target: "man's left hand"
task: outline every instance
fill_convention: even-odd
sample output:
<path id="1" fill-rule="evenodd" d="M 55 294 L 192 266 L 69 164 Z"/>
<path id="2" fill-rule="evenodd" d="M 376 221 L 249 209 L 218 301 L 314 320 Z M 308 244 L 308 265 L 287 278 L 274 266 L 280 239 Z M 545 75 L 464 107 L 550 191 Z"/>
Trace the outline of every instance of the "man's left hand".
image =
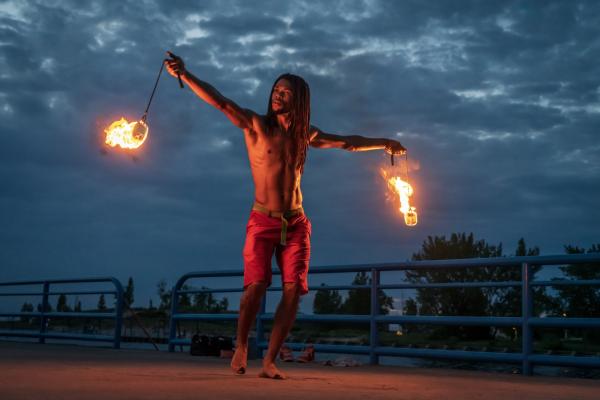
<path id="1" fill-rule="evenodd" d="M 404 155 L 407 151 L 405 147 L 404 147 L 397 141 L 389 139 L 385 147 L 385 151 L 389 154 L 396 155 Z"/>

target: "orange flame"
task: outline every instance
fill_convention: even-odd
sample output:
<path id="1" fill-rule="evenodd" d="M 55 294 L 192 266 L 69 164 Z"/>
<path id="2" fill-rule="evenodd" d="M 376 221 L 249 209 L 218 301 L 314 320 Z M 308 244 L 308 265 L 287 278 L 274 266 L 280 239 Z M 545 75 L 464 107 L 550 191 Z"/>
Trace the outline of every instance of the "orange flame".
<path id="1" fill-rule="evenodd" d="M 148 125 L 142 120 L 135 122 L 128 122 L 124 117 L 119 120 L 114 122 L 107 128 L 104 131 L 106 135 L 105 143 L 112 147 L 120 146 L 121 148 L 128 149 L 135 149 L 140 147 L 145 141 L 148 135 Z"/>
<path id="2" fill-rule="evenodd" d="M 386 171 L 382 169 L 381 172 L 383 177 L 394 194 L 397 194 L 399 199 L 400 204 L 399 211 L 403 214 L 405 223 L 408 226 L 416 226 L 418 219 L 416 208 L 410 205 L 410 197 L 413 195 L 414 191 L 411 185 L 397 176 L 388 177 Z"/>

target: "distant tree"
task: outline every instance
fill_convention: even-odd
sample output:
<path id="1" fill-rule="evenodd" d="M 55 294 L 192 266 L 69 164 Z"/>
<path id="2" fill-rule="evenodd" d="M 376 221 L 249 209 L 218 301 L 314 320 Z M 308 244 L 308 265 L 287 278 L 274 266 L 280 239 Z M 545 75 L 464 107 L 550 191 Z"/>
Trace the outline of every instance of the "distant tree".
<path id="1" fill-rule="evenodd" d="M 164 311 L 170 311 L 171 303 L 171 289 L 168 289 L 165 279 L 161 279 L 157 285 L 157 289 L 160 301 L 159 310 Z"/>
<path id="2" fill-rule="evenodd" d="M 403 315 L 416 315 L 418 314 L 418 310 L 417 303 L 414 299 L 410 298 L 405 301 L 405 302 L 403 310 Z"/>
<path id="3" fill-rule="evenodd" d="M 183 310 L 192 308 L 192 302 L 190 294 L 186 293 L 183 293 L 179 295 L 178 300 L 178 307 Z M 189 286 L 184 284 L 181 288 L 181 290 L 185 291 L 192 290 Z"/>
<path id="4" fill-rule="evenodd" d="M 477 316 L 485 316 L 489 310 L 489 300 L 483 288 L 418 288 L 416 300 L 419 303 L 419 315 Z M 475 241 L 473 234 L 453 233 L 448 240 L 443 236 L 428 237 L 423 243 L 421 250 L 413 255 L 413 260 L 431 260 L 502 257 L 502 245 L 491 245 L 482 240 Z M 473 267 L 457 269 L 419 269 L 406 271 L 406 280 L 412 283 L 433 283 L 450 282 L 489 281 L 497 269 L 496 267 Z M 485 326 L 465 327 L 461 326 L 446 326 L 433 328 L 432 335 L 438 337 L 456 336 L 471 340 L 476 339 L 488 339 L 490 335 L 490 328 Z"/>
<path id="5" fill-rule="evenodd" d="M 71 310 L 67 303 L 67 296 L 64 294 L 60 294 L 57 301 L 57 305 L 56 308 L 57 312 L 67 312 L 71 311 Z"/>
<path id="6" fill-rule="evenodd" d="M 348 296 L 342 305 L 340 310 L 346 314 L 370 314 L 371 301 L 370 288 L 358 288 L 348 290 Z M 393 298 L 386 295 L 384 291 L 380 289 L 378 292 L 378 310 L 379 314 L 388 314 L 389 310 L 393 308 Z M 361 271 L 356 274 L 351 285 L 370 285 L 371 280 L 366 271 Z"/>
<path id="7" fill-rule="evenodd" d="M 556 289 L 559 309 L 554 310 L 559 314 L 566 314 L 570 317 L 574 317 L 595 318 L 600 317 L 600 287 L 588 285 L 582 286 L 557 286 Z M 583 263 L 581 264 L 572 264 L 559 267 L 566 279 L 581 280 L 600 280 L 600 263 Z M 568 245 L 564 247 L 567 254 L 581 254 L 586 253 L 586 250 L 576 246 Z M 587 251 L 587 253 L 600 253 L 600 244 L 594 244 Z"/>
<path id="8" fill-rule="evenodd" d="M 125 302 L 128 306 L 133 306 L 134 300 L 134 285 L 133 278 L 129 277 L 127 286 L 126 287 L 123 297 Z"/>
<path id="9" fill-rule="evenodd" d="M 22 304 L 21 311 L 22 312 L 33 312 L 34 310 L 34 305 L 26 302 Z M 27 323 L 27 324 L 31 322 L 32 318 L 27 316 L 21 316 L 20 318 L 21 322 Z"/>
<path id="10" fill-rule="evenodd" d="M 342 298 L 338 290 L 322 289 L 318 289 L 316 292 L 313 303 L 313 312 L 316 314 L 336 314 L 340 312 L 342 304 Z M 323 283 L 321 286 L 325 286 Z"/>
<path id="11" fill-rule="evenodd" d="M 77 312 L 81 312 L 82 310 L 82 305 L 80 300 L 78 299 L 77 299 L 74 307 L 74 311 Z"/>
<path id="12" fill-rule="evenodd" d="M 488 299 L 489 305 L 488 314 L 495 316 L 520 316 L 522 312 L 522 303 L 521 286 L 517 287 L 491 287 L 482 289 Z M 490 275 L 487 279 L 495 281 L 506 281 L 521 282 L 522 276 L 522 266 L 506 266 L 490 270 Z M 546 295 L 544 287 L 533 287 L 534 309 L 534 314 L 538 314 L 547 309 L 548 299 Z M 518 257 L 527 256 L 537 256 L 541 253 L 539 247 L 528 248 L 524 238 L 520 238 L 514 255 Z M 505 336 L 509 337 L 514 335 L 512 327 L 504 327 L 500 328 L 492 328 L 497 332 L 502 332 Z M 534 265 L 530 267 L 532 279 L 539 272 L 542 267 Z"/>
<path id="13" fill-rule="evenodd" d="M 154 308 L 153 304 L 152 299 L 149 299 L 149 304 L 148 308 L 149 310 L 153 310 Z"/>
<path id="14" fill-rule="evenodd" d="M 101 311 L 103 311 L 107 309 L 107 308 L 105 300 L 104 294 L 101 294 L 97 305 L 97 309 Z"/>
<path id="15" fill-rule="evenodd" d="M 404 303 L 403 311 L 403 315 L 414 316 L 418 314 L 418 306 L 416 301 L 412 298 L 408 298 Z M 419 329 L 413 324 L 402 324 L 402 331 L 406 334 L 411 334 Z"/>
<path id="16" fill-rule="evenodd" d="M 224 297 L 219 301 L 218 306 L 218 312 L 224 312 L 228 310 L 229 302 L 227 297 Z"/>

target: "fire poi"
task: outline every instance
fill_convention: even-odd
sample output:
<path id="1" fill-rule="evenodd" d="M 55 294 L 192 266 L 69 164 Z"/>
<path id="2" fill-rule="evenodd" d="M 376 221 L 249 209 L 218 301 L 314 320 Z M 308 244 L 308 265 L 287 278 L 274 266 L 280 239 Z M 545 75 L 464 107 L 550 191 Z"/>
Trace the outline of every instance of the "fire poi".
<path id="1" fill-rule="evenodd" d="M 105 137 L 105 144 L 111 147 L 119 146 L 124 149 L 137 149 L 146 141 L 149 131 L 148 125 L 146 121 L 149 108 L 156 90 L 159 80 L 163 70 L 166 59 L 161 63 L 161 67 L 159 72 L 147 106 L 143 115 L 139 121 L 130 122 L 123 117 L 119 120 L 113 122 L 108 127 L 104 129 Z M 178 75 L 180 88 L 184 87 L 180 76 Z M 172 57 L 174 56 L 170 53 L 168 54 Z"/>
<path id="2" fill-rule="evenodd" d="M 410 197 L 413 195 L 414 191 L 408 180 L 408 156 L 405 152 L 405 159 L 406 169 L 405 176 L 406 180 L 404 180 L 399 176 L 390 176 L 390 174 L 382 168 L 381 173 L 383 177 L 386 181 L 390 190 L 397 196 L 400 204 L 399 209 L 400 213 L 402 213 L 404 217 L 404 221 L 407 226 L 414 226 L 417 224 L 418 220 L 417 212 L 415 207 L 410 205 Z M 394 156 L 391 154 L 391 165 L 394 166 Z"/>

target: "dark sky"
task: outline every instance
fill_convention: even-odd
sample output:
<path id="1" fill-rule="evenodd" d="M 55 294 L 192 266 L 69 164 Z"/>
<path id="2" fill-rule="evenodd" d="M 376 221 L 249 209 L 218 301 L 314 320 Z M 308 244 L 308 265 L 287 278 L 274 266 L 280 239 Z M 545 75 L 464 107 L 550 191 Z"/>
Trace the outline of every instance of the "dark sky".
<path id="1" fill-rule="evenodd" d="M 306 210 L 313 223 L 312 265 L 402 261 L 411 257 L 427 236 L 467 232 L 513 252 L 520 237 L 546 254 L 562 253 L 565 243 L 587 247 L 599 241 L 600 147 L 598 136 L 600 124 L 600 3 L 596 1 L 463 1 L 458 2 L 384 1 L 129 1 L 0 1 L 0 281 L 113 275 L 125 282 L 130 275 L 136 280 L 138 301 L 145 304 L 161 277 L 171 284 L 185 271 L 241 268 L 241 251 L 254 191 L 241 130 L 164 73 L 149 114 L 150 137 L 136 157 L 117 151 L 101 154 L 101 128 L 122 116 L 132 120 L 141 116 L 166 49 L 184 58 L 189 70 L 244 107 L 264 114 L 272 81 L 284 71 L 301 75 L 311 84 L 313 124 L 327 132 L 399 139 L 409 150 L 414 198 L 421 222 L 414 228 L 406 227 L 392 204 L 386 201 L 386 187 L 377 170 L 390 160 L 380 151 L 361 153 L 310 149 L 302 185 Z"/>

